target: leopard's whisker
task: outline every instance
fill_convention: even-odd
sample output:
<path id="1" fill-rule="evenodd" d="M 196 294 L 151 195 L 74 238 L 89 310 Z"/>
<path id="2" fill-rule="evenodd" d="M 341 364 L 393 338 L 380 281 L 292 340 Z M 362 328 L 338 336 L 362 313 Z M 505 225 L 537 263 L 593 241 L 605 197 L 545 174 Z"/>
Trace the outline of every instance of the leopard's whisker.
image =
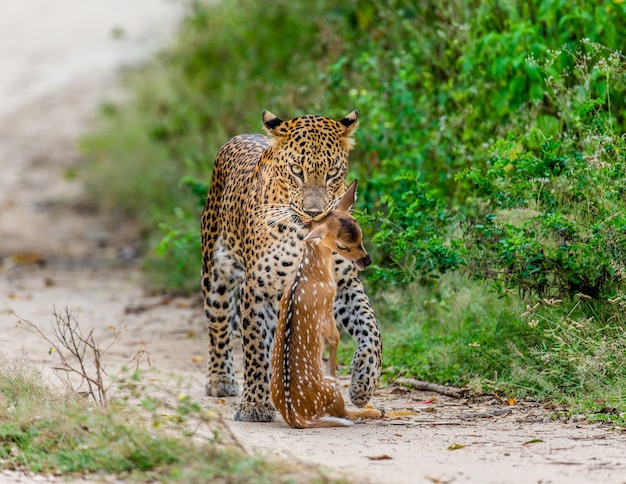
<path id="1" fill-rule="evenodd" d="M 293 214 L 292 210 L 285 209 L 277 210 L 265 212 L 258 222 L 259 225 L 263 225 L 267 224 L 274 225 L 276 224 L 278 220 L 281 220 L 287 216 Z"/>
<path id="2" fill-rule="evenodd" d="M 282 210 L 277 210 L 267 216 L 264 217 L 259 220 L 256 225 L 259 234 L 266 235 L 275 227 L 282 222 L 286 220 L 291 221 L 295 215 L 292 210 L 288 209 L 284 209 Z M 286 225 L 291 226 L 291 222 Z"/>
<path id="3" fill-rule="evenodd" d="M 260 205 L 253 210 L 254 214 L 269 212 L 279 210 L 291 209 L 291 205 L 289 204 L 262 204 L 264 205 Z"/>

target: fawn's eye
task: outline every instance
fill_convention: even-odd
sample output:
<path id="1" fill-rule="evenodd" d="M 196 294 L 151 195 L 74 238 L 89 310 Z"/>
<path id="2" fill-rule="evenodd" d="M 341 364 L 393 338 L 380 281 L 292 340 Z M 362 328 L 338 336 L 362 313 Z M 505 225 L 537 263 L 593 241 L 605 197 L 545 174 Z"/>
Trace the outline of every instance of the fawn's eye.
<path id="1" fill-rule="evenodd" d="M 345 251 L 349 251 L 349 249 L 347 247 L 342 245 L 338 243 L 336 243 L 336 246 L 338 250 Z"/>

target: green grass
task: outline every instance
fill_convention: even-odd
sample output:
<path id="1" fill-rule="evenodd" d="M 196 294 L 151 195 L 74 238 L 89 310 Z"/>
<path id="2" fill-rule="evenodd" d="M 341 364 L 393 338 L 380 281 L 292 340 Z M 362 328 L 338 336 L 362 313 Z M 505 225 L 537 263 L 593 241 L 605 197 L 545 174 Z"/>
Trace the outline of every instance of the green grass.
<path id="1" fill-rule="evenodd" d="M 570 301 L 539 300 L 528 306 L 514 293 L 499 294 L 492 286 L 476 283 L 458 275 L 445 275 L 436 288 L 413 287 L 379 292 L 372 297 L 383 335 L 384 379 L 392 381 L 395 377 L 406 376 L 428 381 L 466 387 L 478 393 L 490 393 L 567 404 L 572 412 L 588 414 L 591 418 L 609 420 L 625 425 L 623 410 L 626 406 L 626 334 L 623 323 L 623 300 L 614 300 L 615 312 L 610 321 L 602 321 L 594 317 L 594 301 L 583 297 L 577 297 Z M 345 338 L 340 346 L 340 361 L 348 366 L 355 346 Z M 618 410 L 616 415 L 595 414 L 606 407 Z"/>
<path id="2" fill-rule="evenodd" d="M 272 463 L 240 451 L 233 445 L 226 445 L 214 431 L 209 438 L 191 437 L 184 424 L 199 416 L 200 406 L 185 399 L 179 399 L 178 418 L 172 420 L 176 425 L 153 419 L 132 409 L 129 404 L 115 400 L 108 409 L 91 405 L 84 399 L 69 397 L 46 387 L 40 376 L 24 363 L 12 364 L 2 360 L 0 364 L 0 468 L 25 470 L 47 475 L 111 477 L 127 481 L 148 482 L 252 482 L 267 483 L 290 482 L 330 482 L 307 468 L 299 475 L 299 468 L 276 461 Z M 216 418 L 209 412 L 205 418 Z M 154 428 L 157 421 L 162 424 Z"/>

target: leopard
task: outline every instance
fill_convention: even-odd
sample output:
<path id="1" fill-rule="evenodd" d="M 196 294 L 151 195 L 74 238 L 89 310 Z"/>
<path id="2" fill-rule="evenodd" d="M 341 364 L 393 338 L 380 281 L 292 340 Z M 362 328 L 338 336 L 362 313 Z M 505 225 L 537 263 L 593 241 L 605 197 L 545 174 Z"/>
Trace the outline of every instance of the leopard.
<path id="1" fill-rule="evenodd" d="M 355 109 L 339 121 L 312 113 L 284 121 L 266 109 L 261 115 L 265 134 L 241 134 L 229 139 L 217 152 L 201 221 L 202 268 L 201 273 L 202 296 L 208 329 L 208 352 L 205 394 L 216 397 L 236 396 L 240 393 L 234 363 L 234 341 L 240 337 L 243 355 L 243 389 L 233 419 L 246 422 L 272 422 L 276 417 L 270 394 L 271 356 L 282 295 L 296 271 L 311 224 L 327 217 L 346 190 L 349 154 L 354 145 L 354 133 L 359 123 L 359 112 Z M 381 369 L 382 343 L 378 320 L 354 264 L 335 254 L 333 261 L 333 271 L 337 286 L 333 312 L 338 326 L 358 342 L 351 363 L 350 400 L 358 407 L 365 407 L 378 385 Z"/>

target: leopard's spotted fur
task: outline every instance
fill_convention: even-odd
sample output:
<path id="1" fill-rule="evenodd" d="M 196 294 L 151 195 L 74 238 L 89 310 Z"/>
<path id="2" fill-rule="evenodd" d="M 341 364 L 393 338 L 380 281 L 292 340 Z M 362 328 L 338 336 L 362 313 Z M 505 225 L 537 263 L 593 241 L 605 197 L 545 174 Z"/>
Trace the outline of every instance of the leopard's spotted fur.
<path id="1" fill-rule="evenodd" d="M 281 296 L 288 281 L 292 279 L 300 258 L 302 243 L 312 220 L 320 220 L 332 210 L 335 202 L 344 193 L 349 151 L 352 145 L 351 136 L 358 123 L 358 112 L 354 111 L 340 121 L 310 115 L 282 121 L 266 110 L 263 114 L 263 123 L 270 136 L 242 135 L 232 138 L 220 150 L 215 161 L 211 184 L 202 218 L 202 283 L 209 334 L 209 358 L 206 394 L 220 396 L 237 395 L 238 389 L 233 366 L 231 312 L 240 321 L 244 358 L 244 385 L 242 399 L 234 419 L 246 421 L 270 421 L 275 418 L 270 399 L 270 357 Z M 351 401 L 358 406 L 364 406 L 372 395 L 379 378 L 381 361 L 381 339 L 373 309 L 353 266 L 337 256 L 333 265 L 338 285 L 334 311 L 337 322 L 359 342 L 352 362 Z"/>

